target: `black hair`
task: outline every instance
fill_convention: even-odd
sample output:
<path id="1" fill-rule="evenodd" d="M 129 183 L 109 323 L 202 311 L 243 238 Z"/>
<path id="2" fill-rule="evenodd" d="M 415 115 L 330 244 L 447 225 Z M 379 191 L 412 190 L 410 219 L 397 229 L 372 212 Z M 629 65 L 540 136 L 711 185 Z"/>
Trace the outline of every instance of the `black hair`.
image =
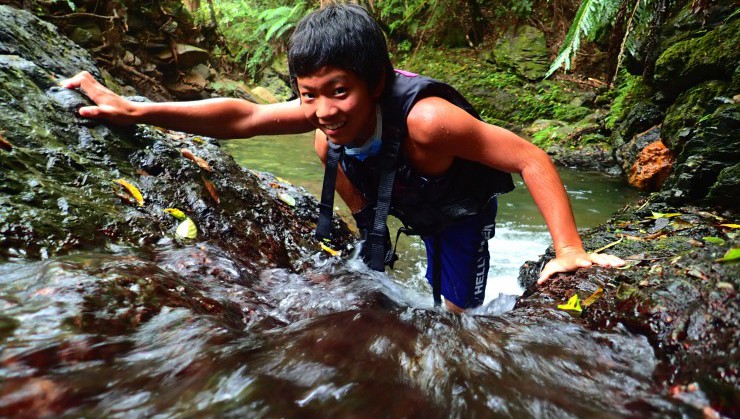
<path id="1" fill-rule="evenodd" d="M 288 52 L 288 64 L 291 83 L 297 91 L 296 78 L 311 75 L 326 65 L 353 72 L 366 82 L 371 92 L 383 79 L 383 73 L 389 82 L 393 71 L 384 35 L 378 23 L 361 6 L 350 4 L 330 4 L 307 15 L 298 24 L 290 40 Z"/>

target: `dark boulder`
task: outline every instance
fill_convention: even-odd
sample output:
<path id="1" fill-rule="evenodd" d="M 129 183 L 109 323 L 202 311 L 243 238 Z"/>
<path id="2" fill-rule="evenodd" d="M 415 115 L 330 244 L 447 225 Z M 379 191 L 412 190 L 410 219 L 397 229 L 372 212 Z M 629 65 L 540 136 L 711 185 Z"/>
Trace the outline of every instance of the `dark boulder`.
<path id="1" fill-rule="evenodd" d="M 584 243 L 587 249 L 599 249 L 608 246 L 608 252 L 628 260 L 628 267 L 619 271 L 596 268 L 558 275 L 557 280 L 538 287 L 535 283 L 541 266 L 554 256 L 551 249 L 541 260 L 525 263 L 520 272 L 520 280 L 527 291 L 515 308 L 543 315 L 553 315 L 553 309 L 578 294 L 583 312 L 572 312 L 579 322 L 594 330 L 604 331 L 625 328 L 631 332 L 647 336 L 661 364 L 656 370 L 657 379 L 678 393 L 696 383 L 705 391 L 711 402 L 712 407 L 731 417 L 739 415 L 740 385 L 738 374 L 740 367 L 740 331 L 737 326 L 740 322 L 740 264 L 720 261 L 728 251 L 740 245 L 737 235 L 731 227 L 723 226 L 734 220 L 698 207 L 673 207 L 660 203 L 629 208 L 619 213 L 606 224 L 584 234 Z"/>
<path id="2" fill-rule="evenodd" d="M 675 204 L 704 201 L 709 204 L 728 205 L 736 210 L 740 207 L 740 203 L 737 199 L 729 200 L 722 198 L 718 201 L 712 201 L 709 195 L 710 190 L 715 190 L 711 197 L 720 197 L 726 194 L 718 188 L 733 187 L 737 190 L 738 181 L 726 177 L 731 171 L 725 172 L 721 187 L 715 186 L 722 171 L 735 166 L 740 159 L 740 138 L 736 135 L 740 127 L 740 103 L 730 103 L 719 107 L 714 113 L 704 116 L 694 129 L 684 128 L 685 138 L 679 132 L 678 139 L 683 145 L 678 151 L 676 164 L 661 193 L 666 200 Z"/>
<path id="3" fill-rule="evenodd" d="M 670 46 L 660 55 L 655 64 L 654 83 L 669 97 L 675 97 L 687 89 L 704 81 L 730 79 L 740 63 L 740 20 L 735 19 L 719 27 L 701 37 L 682 41 Z"/>

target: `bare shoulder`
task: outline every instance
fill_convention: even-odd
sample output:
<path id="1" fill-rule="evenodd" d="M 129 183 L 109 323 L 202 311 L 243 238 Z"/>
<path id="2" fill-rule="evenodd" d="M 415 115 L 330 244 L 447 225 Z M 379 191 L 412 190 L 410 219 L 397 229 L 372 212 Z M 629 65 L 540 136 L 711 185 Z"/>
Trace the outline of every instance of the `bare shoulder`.
<path id="1" fill-rule="evenodd" d="M 478 120 L 459 107 L 442 98 L 432 96 L 420 100 L 412 107 L 407 118 L 407 125 L 410 139 L 421 146 L 441 146 L 451 138 L 459 136 L 467 136 L 471 134 L 471 130 L 476 128 L 480 124 Z"/>

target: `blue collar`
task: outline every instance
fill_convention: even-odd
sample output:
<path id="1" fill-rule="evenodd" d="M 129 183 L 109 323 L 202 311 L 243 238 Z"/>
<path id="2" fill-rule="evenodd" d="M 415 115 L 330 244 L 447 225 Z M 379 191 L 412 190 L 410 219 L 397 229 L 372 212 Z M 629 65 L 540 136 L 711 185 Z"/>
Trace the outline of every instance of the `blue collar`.
<path id="1" fill-rule="evenodd" d="M 363 161 L 367 158 L 378 154 L 382 144 L 381 134 L 382 136 L 382 116 L 380 106 L 376 106 L 376 126 L 375 131 L 369 140 L 359 147 L 353 147 L 345 146 L 345 154 L 358 160 Z"/>

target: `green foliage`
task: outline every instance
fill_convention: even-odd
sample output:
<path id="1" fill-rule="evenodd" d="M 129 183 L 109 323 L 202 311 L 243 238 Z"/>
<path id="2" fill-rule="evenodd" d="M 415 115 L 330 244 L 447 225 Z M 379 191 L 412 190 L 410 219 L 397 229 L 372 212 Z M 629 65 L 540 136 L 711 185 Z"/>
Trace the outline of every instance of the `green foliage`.
<path id="1" fill-rule="evenodd" d="M 461 26 L 468 26 L 472 24 L 460 22 L 472 22 L 467 2 L 462 2 L 455 0 L 383 0 L 371 2 L 373 7 L 367 7 L 378 21 L 384 28 L 391 39 L 407 50 L 411 50 L 410 43 L 418 44 L 428 40 L 435 45 L 452 34 L 461 33 Z M 403 41 L 410 42 L 405 45 Z"/>
<path id="2" fill-rule="evenodd" d="M 550 126 L 534 134 L 532 138 L 532 143 L 542 149 L 547 150 L 558 138 L 557 126 Z"/>
<path id="3" fill-rule="evenodd" d="M 555 118 L 567 121 L 576 121 L 592 111 L 584 107 L 570 104 L 573 99 L 579 96 L 578 86 L 571 82 L 546 80 L 536 84 L 529 83 L 513 73 L 498 70 L 495 66 L 479 58 L 470 50 L 435 48 L 422 48 L 413 55 L 404 57 L 397 63 L 398 67 L 444 81 L 456 88 L 471 102 L 485 120 L 497 125 L 516 129 L 530 124 L 537 119 L 551 119 Z"/>
<path id="4" fill-rule="evenodd" d="M 297 23 L 303 16 L 307 8 L 306 2 L 299 0 L 293 7 L 283 6 L 265 10 L 258 15 L 258 19 L 262 22 L 257 31 L 265 31 L 265 41 L 278 40 L 289 30 L 294 28 Z"/>
<path id="5" fill-rule="evenodd" d="M 525 18 L 529 17 L 532 11 L 533 5 L 533 0 L 511 0 L 507 9 L 509 13 L 512 12 L 519 18 Z"/>
<path id="6" fill-rule="evenodd" d="M 578 10 L 557 57 L 556 57 L 545 77 L 548 77 L 563 65 L 566 71 L 571 68 L 571 61 L 575 56 L 580 46 L 581 37 L 587 37 L 591 36 L 603 27 L 611 24 L 619 8 L 619 3 L 612 0 L 583 0 Z"/>
<path id="7" fill-rule="evenodd" d="M 220 30 L 225 38 L 232 57 L 238 62 L 243 63 L 251 79 L 257 79 L 262 71 L 271 64 L 277 55 L 286 49 L 288 39 L 296 24 L 313 6 L 305 1 L 293 2 L 286 0 L 224 0 L 213 3 Z M 200 21 L 206 22 L 210 19 L 204 5 L 197 15 Z"/>
<path id="8" fill-rule="evenodd" d="M 650 35 L 651 26 L 657 14 L 653 7 L 653 0 L 583 0 L 572 23 L 557 57 L 553 62 L 546 76 L 548 77 L 562 66 L 567 72 L 571 67 L 571 62 L 575 57 L 580 47 L 580 42 L 582 37 L 592 40 L 609 29 L 615 30 L 615 19 L 620 8 L 624 8 L 628 13 L 624 26 L 624 35 L 622 39 L 614 76 L 618 75 L 624 55 L 627 51 L 637 56 L 637 50 L 641 45 L 639 41 Z"/>
<path id="9" fill-rule="evenodd" d="M 618 121 L 623 120 L 627 115 L 636 101 L 650 94 L 650 89 L 645 84 L 642 76 L 634 76 L 625 71 L 621 71 L 619 76 L 617 86 L 610 91 L 610 94 L 616 95 L 612 102 L 609 114 L 606 119 L 605 124 L 606 128 L 610 129 L 614 129 Z"/>

